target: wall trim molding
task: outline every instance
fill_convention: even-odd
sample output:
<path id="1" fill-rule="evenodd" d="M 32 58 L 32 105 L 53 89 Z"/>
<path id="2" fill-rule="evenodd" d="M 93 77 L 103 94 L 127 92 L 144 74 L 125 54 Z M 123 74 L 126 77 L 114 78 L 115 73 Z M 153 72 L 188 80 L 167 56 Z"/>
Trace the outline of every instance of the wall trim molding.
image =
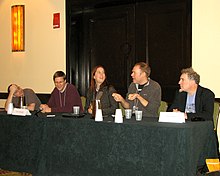
<path id="1" fill-rule="evenodd" d="M 36 94 L 41 101 L 41 103 L 45 104 L 46 103 L 47 103 L 49 99 L 51 94 L 48 94 L 44 93 L 46 94 L 42 93 L 36 93 Z M 6 93 L 0 92 L 0 99 L 7 99 L 8 95 L 8 93 Z"/>

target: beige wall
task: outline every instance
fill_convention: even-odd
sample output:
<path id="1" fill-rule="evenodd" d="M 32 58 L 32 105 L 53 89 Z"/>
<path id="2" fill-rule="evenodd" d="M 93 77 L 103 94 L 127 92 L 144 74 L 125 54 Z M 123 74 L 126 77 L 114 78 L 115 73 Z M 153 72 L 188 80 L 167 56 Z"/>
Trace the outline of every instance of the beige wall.
<path id="1" fill-rule="evenodd" d="M 66 71 L 66 65 L 65 26 L 65 0 L 4 0 L 0 0 L 0 64 L 0 92 L 6 92 L 7 86 L 11 83 L 16 83 L 23 87 L 30 87 L 39 93 L 50 93 L 53 88 L 52 74 L 57 70 L 62 70 Z M 25 52 L 11 52 L 11 6 L 17 4 L 25 4 Z M 61 23 L 61 27 L 58 29 L 53 29 L 53 14 L 58 12 L 60 13 Z"/>
<path id="2" fill-rule="evenodd" d="M 0 76 L 0 92 L 5 92 L 7 86 L 11 83 L 17 83 L 23 87 L 30 87 L 39 93 L 50 93 L 53 87 L 52 76 L 55 70 L 65 70 L 66 61 L 65 44 L 65 0 L 38 0 L 34 1 L 26 0 L 0 0 L 0 59 Z M 208 87 L 214 91 L 218 99 L 220 96 L 220 85 L 218 77 L 218 71 L 220 67 L 220 9 L 220 0 L 193 0 L 192 51 L 193 68 L 201 75 L 201 85 Z M 26 48 L 25 52 L 17 53 L 11 53 L 11 20 L 10 7 L 15 4 L 25 4 L 25 25 L 26 34 L 25 37 Z M 52 14 L 59 11 L 61 15 L 61 28 L 53 30 L 52 25 Z"/>
<path id="3" fill-rule="evenodd" d="M 193 0 L 193 4 L 192 35 L 192 65 L 195 70 L 200 74 L 201 78 L 201 85 L 210 88 L 216 94 L 216 98 L 220 98 L 220 81 L 219 77 L 220 73 L 219 74 L 220 66 L 220 9 L 220 0 Z"/>

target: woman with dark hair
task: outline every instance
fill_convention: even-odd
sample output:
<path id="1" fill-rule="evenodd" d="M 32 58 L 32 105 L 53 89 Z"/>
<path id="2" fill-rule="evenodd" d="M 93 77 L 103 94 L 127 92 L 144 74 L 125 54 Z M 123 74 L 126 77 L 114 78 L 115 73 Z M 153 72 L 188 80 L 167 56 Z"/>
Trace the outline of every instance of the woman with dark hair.
<path id="1" fill-rule="evenodd" d="M 109 85 L 109 84 L 106 77 L 106 73 L 104 67 L 100 65 L 99 65 L 95 67 L 94 67 L 91 74 L 91 81 L 89 89 L 87 93 L 85 111 L 88 113 L 93 114 L 94 110 L 93 103 L 95 100 L 100 100 L 100 103 L 103 115 L 109 115 L 114 114 L 116 109 L 118 108 L 118 104 L 114 99 L 111 94 L 116 92 L 116 91 L 113 86 Z"/>

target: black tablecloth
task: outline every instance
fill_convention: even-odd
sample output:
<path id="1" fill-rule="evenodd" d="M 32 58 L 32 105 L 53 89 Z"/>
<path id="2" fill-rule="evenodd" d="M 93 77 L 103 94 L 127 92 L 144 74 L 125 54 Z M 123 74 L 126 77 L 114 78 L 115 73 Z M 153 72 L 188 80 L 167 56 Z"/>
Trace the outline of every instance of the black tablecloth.
<path id="1" fill-rule="evenodd" d="M 112 118 L 105 118 L 105 122 L 95 122 L 88 116 L 79 119 L 73 118 L 65 118 L 58 114 L 55 118 L 17 117 L 4 115 L 0 115 L 0 168 L 31 172 L 35 175 L 44 176 L 48 175 L 55 176 L 64 176 L 77 175 L 82 176 L 87 175 L 102 176 L 113 175 L 122 176 L 127 175 L 172 176 L 194 176 L 198 165 L 205 164 L 205 158 L 217 157 L 216 137 L 214 133 L 212 121 L 198 122 L 188 122 L 184 124 L 164 123 L 157 122 L 157 118 L 144 118 L 142 122 L 137 122 L 133 119 L 129 120 L 124 120 L 124 124 L 115 124 Z"/>
<path id="2" fill-rule="evenodd" d="M 5 169 L 22 171 L 33 172 L 38 162 L 39 150 L 42 147 L 41 142 L 43 135 L 44 122 L 43 119 L 29 118 L 25 117 L 5 116 L 0 115 L 0 153 L 1 151 L 0 158 L 0 168 L 5 168 Z"/>

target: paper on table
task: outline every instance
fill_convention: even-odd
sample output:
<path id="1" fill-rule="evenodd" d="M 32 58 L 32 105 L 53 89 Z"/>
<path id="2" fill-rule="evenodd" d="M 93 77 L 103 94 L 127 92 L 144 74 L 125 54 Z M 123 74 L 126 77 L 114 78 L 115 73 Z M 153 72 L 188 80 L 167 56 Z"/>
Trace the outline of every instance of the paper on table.
<path id="1" fill-rule="evenodd" d="M 183 112 L 160 112 L 159 121 L 159 122 L 163 122 L 178 123 L 185 123 L 185 117 Z"/>
<path id="2" fill-rule="evenodd" d="M 21 116 L 31 115 L 30 111 L 27 109 L 14 108 L 12 114 L 12 115 L 16 115 Z"/>

